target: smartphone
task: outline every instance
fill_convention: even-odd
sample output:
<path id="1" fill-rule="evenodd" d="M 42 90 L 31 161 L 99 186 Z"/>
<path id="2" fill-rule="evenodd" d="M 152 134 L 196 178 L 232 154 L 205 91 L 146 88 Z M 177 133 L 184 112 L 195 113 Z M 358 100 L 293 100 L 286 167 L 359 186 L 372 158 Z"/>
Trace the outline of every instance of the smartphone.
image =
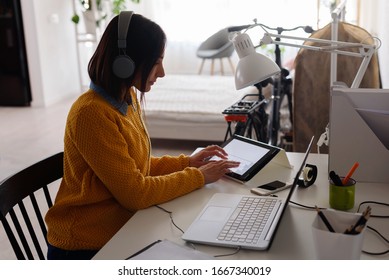
<path id="1" fill-rule="evenodd" d="M 288 183 L 287 183 L 276 180 L 271 182 L 251 189 L 251 192 L 255 194 L 265 196 L 270 195 L 283 190 L 291 187 L 293 185 Z"/>

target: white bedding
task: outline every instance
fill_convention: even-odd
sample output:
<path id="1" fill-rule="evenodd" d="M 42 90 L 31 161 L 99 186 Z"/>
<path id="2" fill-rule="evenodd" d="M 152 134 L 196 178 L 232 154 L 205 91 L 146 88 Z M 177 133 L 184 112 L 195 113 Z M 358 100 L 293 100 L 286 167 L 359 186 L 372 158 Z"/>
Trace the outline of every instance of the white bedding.
<path id="1" fill-rule="evenodd" d="M 213 76 L 191 75 L 166 75 L 153 86 L 151 91 L 145 94 L 145 104 L 144 108 L 146 125 L 151 138 L 197 140 L 216 141 L 220 142 L 224 140 L 227 127 L 222 111 L 240 99 L 244 94 L 256 92 L 254 88 L 237 91 L 235 88 L 233 76 Z"/>

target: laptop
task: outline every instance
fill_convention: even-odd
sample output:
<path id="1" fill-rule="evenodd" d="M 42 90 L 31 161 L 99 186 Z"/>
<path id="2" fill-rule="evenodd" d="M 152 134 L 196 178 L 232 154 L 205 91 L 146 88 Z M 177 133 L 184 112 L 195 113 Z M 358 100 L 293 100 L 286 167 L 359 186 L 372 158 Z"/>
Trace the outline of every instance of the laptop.
<path id="1" fill-rule="evenodd" d="M 287 206 L 297 186 L 300 174 L 304 167 L 312 145 L 314 137 L 312 137 L 305 154 L 286 199 L 276 197 L 221 193 L 215 193 L 200 213 L 185 232 L 182 237 L 182 239 L 189 242 L 228 247 L 238 247 L 246 249 L 261 250 L 268 250 L 274 238 L 276 231 Z M 238 220 L 243 220 L 243 223 L 238 224 Z"/>

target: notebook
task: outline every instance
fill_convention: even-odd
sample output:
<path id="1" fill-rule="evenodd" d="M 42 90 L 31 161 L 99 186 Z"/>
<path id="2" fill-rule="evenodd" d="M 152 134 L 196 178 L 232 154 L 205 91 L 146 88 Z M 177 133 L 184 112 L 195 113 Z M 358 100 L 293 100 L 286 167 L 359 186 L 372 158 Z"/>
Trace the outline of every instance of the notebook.
<path id="1" fill-rule="evenodd" d="M 300 174 L 304 167 L 312 145 L 314 137 L 312 137 L 305 154 L 302 162 L 294 179 L 292 186 L 289 190 L 289 195 L 285 198 L 222 193 L 215 193 L 182 236 L 182 239 L 189 242 L 228 247 L 237 247 L 256 250 L 266 250 L 270 248 L 279 224 L 294 191 L 295 191 Z M 238 220 L 242 220 L 244 223 L 237 224 Z M 254 209 L 249 209 L 254 205 Z M 247 215 L 244 217 L 243 211 Z"/>

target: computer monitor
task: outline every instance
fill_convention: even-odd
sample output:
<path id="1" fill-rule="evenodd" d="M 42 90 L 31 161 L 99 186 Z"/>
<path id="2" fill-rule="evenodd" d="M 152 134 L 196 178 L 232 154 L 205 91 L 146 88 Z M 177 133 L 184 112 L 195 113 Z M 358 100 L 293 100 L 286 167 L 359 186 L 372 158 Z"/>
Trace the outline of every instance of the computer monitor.
<path id="1" fill-rule="evenodd" d="M 389 89 L 368 89 L 339 87 L 335 86 L 331 91 L 330 123 L 329 126 L 329 171 L 333 170 L 341 176 L 345 176 L 355 162 L 359 162 L 360 165 L 353 175 L 354 180 L 364 182 L 381 182 L 385 183 L 389 182 L 389 172 L 387 172 L 387 166 L 389 166 Z"/>

